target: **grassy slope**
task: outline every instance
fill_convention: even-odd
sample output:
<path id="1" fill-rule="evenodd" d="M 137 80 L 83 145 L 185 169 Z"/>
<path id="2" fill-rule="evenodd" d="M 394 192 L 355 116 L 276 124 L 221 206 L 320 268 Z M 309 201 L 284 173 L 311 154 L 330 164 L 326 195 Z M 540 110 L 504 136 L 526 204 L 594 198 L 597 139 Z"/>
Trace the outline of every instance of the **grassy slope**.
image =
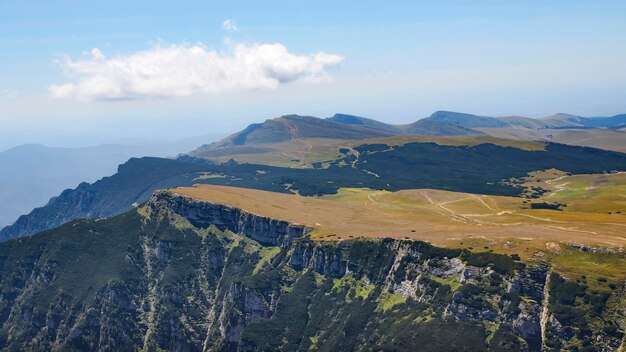
<path id="1" fill-rule="evenodd" d="M 537 184 L 537 178 L 543 178 L 542 182 L 561 190 L 532 200 L 514 197 L 480 195 L 424 189 L 390 192 L 365 189 L 341 189 L 337 194 L 314 198 L 237 188 L 201 185 L 191 188 L 178 188 L 171 192 L 211 202 L 228 204 L 263 216 L 283 219 L 315 228 L 314 239 L 332 240 L 367 237 L 385 237 L 418 239 L 445 246 L 468 248 L 486 248 L 497 252 L 520 255 L 525 259 L 537 258 L 539 251 L 556 258 L 556 262 L 574 272 L 579 268 L 599 275 L 604 271 L 613 281 L 622 277 L 615 271 L 619 266 L 608 272 L 606 265 L 594 264 L 593 258 L 601 258 L 600 254 L 591 256 L 585 267 L 577 266 L 561 253 L 570 253 L 566 243 L 575 243 L 598 247 L 623 248 L 626 243 L 626 214 L 608 213 L 607 209 L 618 209 L 623 203 L 623 194 L 618 193 L 626 187 L 626 174 L 561 176 L 558 172 L 533 173 L 527 183 Z M 529 204 L 556 200 L 568 204 L 563 211 L 530 209 Z M 603 190 L 601 185 L 595 191 L 582 198 L 576 190 L 600 182 L 610 189 Z M 620 255 L 616 262 L 611 261 L 608 265 L 626 263 Z"/>
<path id="2" fill-rule="evenodd" d="M 588 130 L 572 129 L 539 129 L 517 128 L 485 128 L 479 130 L 493 137 L 526 141 L 548 141 L 572 145 L 585 146 L 621 152 L 626 152 L 626 130 L 602 129 L 592 129 Z"/>

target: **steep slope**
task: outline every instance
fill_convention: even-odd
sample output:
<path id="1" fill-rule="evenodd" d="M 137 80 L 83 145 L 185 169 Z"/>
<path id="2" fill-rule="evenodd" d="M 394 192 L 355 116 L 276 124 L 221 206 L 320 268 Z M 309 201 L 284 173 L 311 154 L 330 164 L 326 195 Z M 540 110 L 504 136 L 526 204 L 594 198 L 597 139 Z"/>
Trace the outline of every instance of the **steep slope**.
<path id="1" fill-rule="evenodd" d="M 313 239 L 339 240 L 357 237 L 372 238 L 384 237 L 427 241 L 433 244 L 449 247 L 479 237 L 488 242 L 516 241 L 513 235 L 523 237 L 527 240 L 516 246 L 517 253 L 523 258 L 532 257 L 533 253 L 545 248 L 546 243 L 566 241 L 594 247 L 626 248 L 626 235 L 622 230 L 626 223 L 626 216 L 618 213 L 623 207 L 623 198 L 618 193 L 626 188 L 626 174 L 567 176 L 552 170 L 553 175 L 543 183 L 529 182 L 529 186 L 539 187 L 546 192 L 535 198 L 491 196 L 428 189 L 404 190 L 395 192 L 381 191 L 360 188 L 340 189 L 337 194 L 318 197 L 310 197 L 249 189 L 209 185 L 198 185 L 173 189 L 172 193 L 207 202 L 226 205 L 265 217 L 277 218 L 315 228 L 310 234 Z M 562 206 L 558 211 L 542 210 L 535 207 L 558 203 Z M 601 183 L 601 187 L 581 195 L 577 190 L 590 187 Z M 541 173 L 541 180 L 545 179 L 550 173 Z"/>
<path id="2" fill-rule="evenodd" d="M 528 351 L 572 349 L 590 346 L 609 351 L 618 349 L 622 336 L 624 282 L 612 289 L 604 284 L 591 290 L 581 283 L 564 278 L 543 262 L 524 264 L 509 256 L 485 252 L 438 248 L 422 242 L 383 239 L 319 243 L 306 238 L 307 228 L 275 219 L 260 217 L 234 208 L 183 198 L 156 192 L 146 207 L 110 219 L 78 221 L 25 240 L 14 240 L 0 245 L 0 347 L 4 350 L 122 350 L 223 351 L 274 350 L 293 351 L 382 350 L 413 351 L 417 345 L 424 351 Z"/>
<path id="3" fill-rule="evenodd" d="M 399 127 L 402 132 L 406 134 L 422 135 L 427 136 L 476 136 L 483 135 L 483 133 L 478 131 L 448 123 L 446 123 L 429 118 L 425 118 L 408 125 L 400 126 Z"/>
<path id="4" fill-rule="evenodd" d="M 363 117 L 353 115 L 343 114 L 335 114 L 335 115 L 326 119 L 327 120 L 350 125 L 356 125 L 367 126 L 382 130 L 386 130 L 391 132 L 398 133 L 402 132 L 398 127 L 390 124 L 385 123 L 375 120 Z"/>
<path id="5" fill-rule="evenodd" d="M 358 125 L 363 125 L 404 134 L 431 136 L 472 136 L 483 135 L 480 132 L 466 128 L 442 122 L 429 118 L 421 119 L 413 123 L 405 125 L 393 125 L 387 124 L 374 120 L 357 116 L 342 114 L 337 114 L 332 117 L 327 119 L 345 124 Z"/>
<path id="6" fill-rule="evenodd" d="M 242 131 L 230 136 L 219 142 L 215 143 L 215 146 L 237 146 L 274 143 L 293 139 L 304 138 L 355 139 L 363 139 L 387 136 L 397 134 L 397 132 L 380 129 L 374 126 L 364 125 L 351 125 L 337 122 L 330 120 L 307 116 L 291 115 L 287 115 L 279 118 L 268 120 L 262 123 L 250 125 Z"/>
<path id="7" fill-rule="evenodd" d="M 33 144 L 20 146 L 0 152 L 0 228 L 14 222 L 19 216 L 47 203 L 50 198 L 57 195 L 66 189 L 75 187 L 82 182 L 93 182 L 103 177 L 115 173 L 117 166 L 132 157 L 151 156 L 173 156 L 188 149 L 188 143 L 177 142 L 155 143 L 140 145 L 105 145 L 77 148 L 59 148 Z"/>
<path id="8" fill-rule="evenodd" d="M 507 127 L 509 124 L 494 117 L 483 116 L 447 111 L 437 111 L 427 118 L 436 121 L 466 128 L 476 128 L 480 127 L 485 128 L 490 128 Z"/>
<path id="9" fill-rule="evenodd" d="M 105 217 L 118 214 L 131 208 L 133 203 L 143 203 L 154 190 L 200 183 L 234 186 L 282 192 L 296 192 L 302 195 L 318 195 L 335 193 L 339 188 L 360 187 L 393 191 L 403 189 L 427 188 L 495 195 L 520 195 L 522 190 L 502 181 L 526 176 L 529 172 L 553 168 L 572 173 L 600 173 L 612 171 L 626 171 L 626 154 L 581 147 L 577 147 L 548 143 L 543 150 L 528 150 L 485 143 L 474 145 L 441 145 L 431 142 L 423 143 L 411 142 L 395 145 L 389 145 L 382 143 L 362 145 L 341 151 L 335 159 L 314 163 L 315 169 L 301 169 L 252 164 L 222 164 L 216 165 L 200 160 L 173 160 L 154 158 L 133 159 L 120 167 L 118 173 L 93 184 L 82 184 L 74 190 L 67 190 L 44 207 L 35 209 L 28 215 L 20 217 L 15 224 L 0 230 L 0 241 L 27 235 L 58 226 L 70 220 L 85 217 Z"/>
<path id="10" fill-rule="evenodd" d="M 203 170 L 202 164 L 180 162 L 168 159 L 156 158 L 132 158 L 127 162 L 119 166 L 117 172 L 112 176 L 103 178 L 92 184 L 82 183 L 73 189 L 68 189 L 50 200 L 45 206 L 33 209 L 28 215 L 21 215 L 15 223 L 0 230 L 0 241 L 31 234 L 58 226 L 71 220 L 88 217 L 93 218 L 105 217 L 118 214 L 131 209 L 133 203 L 145 201 L 151 192 L 157 189 L 169 186 L 177 186 L 183 184 L 191 184 L 190 172 Z"/>
<path id="11" fill-rule="evenodd" d="M 554 124 L 558 127 L 579 127 L 584 125 L 585 118 L 580 116 L 570 114 L 562 113 L 558 113 L 553 115 L 545 117 L 540 118 L 539 120 L 545 121 L 548 123 Z"/>
<path id="12" fill-rule="evenodd" d="M 502 121 L 507 123 L 511 127 L 516 128 L 539 129 L 553 127 L 554 125 L 553 123 L 544 121 L 539 119 L 535 119 L 519 116 L 506 116 L 497 118 Z"/>

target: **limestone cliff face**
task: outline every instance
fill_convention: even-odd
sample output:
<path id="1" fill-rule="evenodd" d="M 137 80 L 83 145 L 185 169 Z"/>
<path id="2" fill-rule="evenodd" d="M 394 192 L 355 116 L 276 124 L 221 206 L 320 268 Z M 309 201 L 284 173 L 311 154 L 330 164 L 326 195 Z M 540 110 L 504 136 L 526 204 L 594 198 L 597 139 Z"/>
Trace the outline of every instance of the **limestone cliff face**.
<path id="1" fill-rule="evenodd" d="M 212 225 L 223 231 L 228 230 L 234 233 L 244 235 L 264 245 L 273 246 L 288 245 L 293 239 L 303 237 L 310 230 L 306 226 L 293 224 L 285 221 L 269 218 L 249 213 L 243 210 L 226 205 L 194 200 L 190 198 L 164 191 L 157 191 L 148 202 L 148 206 L 153 212 L 159 207 L 165 207 L 187 220 L 197 228 L 206 228 Z"/>
<path id="2" fill-rule="evenodd" d="M 384 239 L 318 243 L 307 238 L 307 227 L 259 216 L 223 205 L 196 201 L 166 192 L 156 192 L 146 207 L 103 221 L 82 220 L 30 238 L 10 241 L 0 245 L 0 350 L 140 350 L 155 351 L 354 350 L 461 351 L 508 350 L 531 351 L 570 349 L 592 345 L 599 350 L 617 350 L 623 338 L 623 288 L 619 288 L 593 313 L 570 317 L 583 299 L 595 302 L 595 295 L 578 287 L 576 300 L 569 307 L 555 283 L 563 281 L 545 264 L 525 265 L 508 256 L 440 248 L 421 242 Z"/>

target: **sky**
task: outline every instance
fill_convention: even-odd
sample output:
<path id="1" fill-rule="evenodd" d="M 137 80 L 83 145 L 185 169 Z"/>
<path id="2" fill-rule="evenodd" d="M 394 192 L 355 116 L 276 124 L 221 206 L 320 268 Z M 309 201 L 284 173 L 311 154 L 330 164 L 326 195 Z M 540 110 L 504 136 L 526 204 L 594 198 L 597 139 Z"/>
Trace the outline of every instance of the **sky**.
<path id="1" fill-rule="evenodd" d="M 497 116 L 514 115 L 537 117 L 563 112 L 588 116 L 604 116 L 626 112 L 626 2 L 622 1 L 376 1 L 116 1 L 0 1 L 0 149 L 23 143 L 42 143 L 59 147 L 135 141 L 181 139 L 193 136 L 232 133 L 251 123 L 291 113 L 327 117 L 339 112 L 360 115 L 394 123 L 410 123 L 439 109 Z"/>

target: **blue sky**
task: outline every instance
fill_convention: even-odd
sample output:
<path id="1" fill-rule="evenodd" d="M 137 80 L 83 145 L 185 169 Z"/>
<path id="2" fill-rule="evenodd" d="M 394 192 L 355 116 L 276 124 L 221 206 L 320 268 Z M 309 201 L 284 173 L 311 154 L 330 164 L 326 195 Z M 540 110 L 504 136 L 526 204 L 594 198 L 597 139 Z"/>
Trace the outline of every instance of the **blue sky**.
<path id="1" fill-rule="evenodd" d="M 540 116 L 560 112 L 588 115 L 606 115 L 626 112 L 626 3 L 622 1 L 535 1 L 515 2 L 493 1 L 325 1 L 307 2 L 285 1 L 174 1 L 24 1 L 0 1 L 0 141 L 0 147 L 26 142 L 62 143 L 79 136 L 82 143 L 98 143 L 132 138 L 157 139 L 232 132 L 252 122 L 289 113 L 329 116 L 336 112 L 352 113 L 398 123 L 413 121 L 441 108 L 483 114 Z M 156 64 L 156 74 L 116 72 L 117 64 L 143 68 L 145 61 Z M 266 63 L 250 70 L 250 62 L 275 57 L 286 64 Z M 327 57 L 314 56 L 322 51 Z"/>

